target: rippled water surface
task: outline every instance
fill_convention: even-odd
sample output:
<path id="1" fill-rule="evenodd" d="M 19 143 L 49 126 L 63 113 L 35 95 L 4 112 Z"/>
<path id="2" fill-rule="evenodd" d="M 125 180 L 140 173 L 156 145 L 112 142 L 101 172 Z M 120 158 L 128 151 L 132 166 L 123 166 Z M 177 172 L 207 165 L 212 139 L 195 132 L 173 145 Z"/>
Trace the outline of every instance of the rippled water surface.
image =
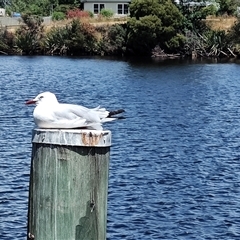
<path id="1" fill-rule="evenodd" d="M 197 63 L 176 61 L 170 62 L 143 62 L 87 58 L 35 57 L 0 57 L 0 107 L 0 240 L 21 240 L 26 238 L 29 173 L 31 154 L 31 131 L 34 126 L 32 116 L 33 107 L 24 106 L 24 101 L 46 90 L 56 93 L 59 101 L 80 104 L 90 107 L 101 105 L 111 109 L 123 107 L 126 111 L 126 119 L 105 125 L 113 133 L 113 145 L 111 149 L 111 160 L 109 184 L 108 217 L 107 235 L 109 240 L 194 239 L 240 239 L 240 155 L 239 151 L 240 139 L 240 65 L 236 63 Z"/>

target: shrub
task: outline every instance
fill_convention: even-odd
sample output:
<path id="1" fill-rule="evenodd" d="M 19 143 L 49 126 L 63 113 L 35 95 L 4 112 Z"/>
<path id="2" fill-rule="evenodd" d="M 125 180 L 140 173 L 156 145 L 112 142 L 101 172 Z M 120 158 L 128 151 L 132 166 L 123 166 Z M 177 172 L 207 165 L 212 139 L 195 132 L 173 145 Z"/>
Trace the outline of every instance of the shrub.
<path id="1" fill-rule="evenodd" d="M 219 0 L 217 1 L 219 4 L 219 8 L 217 14 L 218 15 L 222 15 L 226 14 L 229 15 L 233 15 L 236 10 L 236 9 L 238 5 L 237 6 L 237 1 L 231 0 Z"/>
<path id="2" fill-rule="evenodd" d="M 4 28 L 0 28 L 0 52 L 3 53 L 7 54 L 13 52 L 14 46 L 14 37 L 12 32 L 7 31 L 6 27 L 4 30 Z"/>
<path id="3" fill-rule="evenodd" d="M 89 11 L 87 11 L 89 15 L 90 18 L 93 18 L 94 16 L 93 12 Z"/>
<path id="4" fill-rule="evenodd" d="M 160 18 L 159 18 L 155 15 L 150 15 L 142 17 L 138 20 L 136 18 L 132 18 L 128 21 L 127 26 L 128 24 L 128 40 L 127 38 L 128 51 L 130 48 L 130 51 L 138 55 L 149 55 L 151 54 L 151 50 L 160 42 L 159 39 L 163 38 L 162 30 L 163 28 L 162 23 Z"/>
<path id="5" fill-rule="evenodd" d="M 52 20 L 58 20 L 56 21 L 61 20 L 65 19 L 65 14 L 62 12 L 53 12 L 52 16 Z"/>
<path id="6" fill-rule="evenodd" d="M 86 18 L 90 17 L 90 15 L 88 11 L 83 11 L 79 9 L 75 9 L 71 10 L 68 10 L 67 13 L 67 17 L 68 19 L 77 18 Z"/>
<path id="7" fill-rule="evenodd" d="M 205 18 L 210 15 L 215 16 L 217 12 L 217 7 L 214 5 L 209 5 L 209 6 L 202 8 L 201 13 L 202 11 L 203 18 Z"/>
<path id="8" fill-rule="evenodd" d="M 102 55 L 116 55 L 123 56 L 126 50 L 126 26 L 121 24 L 115 24 L 110 26 L 106 26 L 104 29 L 102 26 L 101 30 L 99 27 L 98 31 L 102 33 L 100 34 L 103 36 L 100 42 L 101 52 Z"/>
<path id="9" fill-rule="evenodd" d="M 100 13 L 103 17 L 109 18 L 113 17 L 113 11 L 108 9 L 102 9 Z"/>
<path id="10" fill-rule="evenodd" d="M 78 19 L 74 19 L 71 23 L 68 24 L 64 27 L 59 28 L 53 28 L 48 32 L 44 42 L 45 49 L 47 53 L 52 55 L 57 54 L 64 55 L 62 54 L 73 55 L 88 55 L 97 53 L 98 47 L 95 28 L 91 25 L 87 23 L 81 23 Z"/>
<path id="11" fill-rule="evenodd" d="M 238 17 L 234 24 L 230 29 L 228 33 L 228 37 L 230 38 L 230 42 L 231 41 L 235 44 L 240 44 L 240 18 Z"/>
<path id="12" fill-rule="evenodd" d="M 71 5 L 63 4 L 59 4 L 61 5 L 56 6 L 54 10 L 54 11 L 59 12 L 64 12 L 62 13 L 67 14 L 67 10 L 68 12 L 71 8 L 72 10 Z"/>
<path id="13" fill-rule="evenodd" d="M 69 34 L 69 27 L 67 26 L 65 27 L 56 27 L 52 28 L 49 32 L 48 31 L 45 37 L 44 46 L 46 54 L 55 55 L 63 55 L 67 53 L 68 48 L 66 45 L 67 40 L 68 42 Z"/>
<path id="14" fill-rule="evenodd" d="M 88 23 L 82 23 L 81 21 L 77 20 L 73 20 L 71 24 L 69 26 L 69 38 L 70 40 L 67 45 L 69 49 L 68 52 L 71 55 L 83 55 L 87 54 L 88 55 L 97 53 L 98 49 L 98 45 L 97 40 L 95 27 Z"/>
<path id="15" fill-rule="evenodd" d="M 24 25 L 22 25 L 17 29 L 16 34 L 16 45 L 18 48 L 22 53 L 27 55 L 34 54 L 38 53 L 40 50 L 41 41 L 43 37 L 42 32 L 43 34 L 43 27 L 42 22 L 43 24 L 43 19 L 37 16 L 23 15 L 22 14 L 22 19 L 24 23 Z"/>
<path id="16" fill-rule="evenodd" d="M 156 0 L 133 0 L 129 6 L 130 14 L 131 18 L 127 22 L 128 27 L 127 30 L 127 51 L 131 54 L 133 53 L 139 55 L 151 55 L 153 49 L 157 45 L 163 50 L 167 53 L 171 53 L 174 46 L 181 46 L 183 41 L 183 37 L 177 34 L 182 34 L 183 28 L 184 18 L 182 14 L 178 8 L 173 4 L 171 0 L 166 0 L 162 1 Z"/>

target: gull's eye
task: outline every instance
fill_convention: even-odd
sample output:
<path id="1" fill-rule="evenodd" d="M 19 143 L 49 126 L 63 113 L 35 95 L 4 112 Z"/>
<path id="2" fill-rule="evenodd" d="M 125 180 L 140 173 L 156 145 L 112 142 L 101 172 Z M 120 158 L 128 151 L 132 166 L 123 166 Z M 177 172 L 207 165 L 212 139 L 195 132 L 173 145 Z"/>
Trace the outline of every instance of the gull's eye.
<path id="1" fill-rule="evenodd" d="M 40 96 L 39 99 L 40 100 L 44 98 L 44 96 Z"/>

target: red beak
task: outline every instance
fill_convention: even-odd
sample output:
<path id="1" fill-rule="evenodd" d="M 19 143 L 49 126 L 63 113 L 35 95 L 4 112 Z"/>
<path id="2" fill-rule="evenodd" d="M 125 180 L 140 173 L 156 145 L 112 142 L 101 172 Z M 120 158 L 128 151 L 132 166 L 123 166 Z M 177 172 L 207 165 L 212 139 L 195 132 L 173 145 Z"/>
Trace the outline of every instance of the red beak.
<path id="1" fill-rule="evenodd" d="M 37 102 L 32 99 L 25 102 L 26 105 L 32 104 L 35 104 Z"/>

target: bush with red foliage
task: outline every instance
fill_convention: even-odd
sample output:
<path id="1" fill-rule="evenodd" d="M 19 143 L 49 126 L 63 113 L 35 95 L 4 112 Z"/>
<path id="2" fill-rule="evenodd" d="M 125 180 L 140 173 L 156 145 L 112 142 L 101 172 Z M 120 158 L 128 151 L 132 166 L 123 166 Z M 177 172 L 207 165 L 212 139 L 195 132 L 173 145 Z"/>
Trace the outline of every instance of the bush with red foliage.
<path id="1" fill-rule="evenodd" d="M 68 10 L 66 15 L 68 19 L 79 18 L 85 18 L 90 17 L 90 16 L 89 12 L 78 9 L 71 9 L 73 10 Z"/>

